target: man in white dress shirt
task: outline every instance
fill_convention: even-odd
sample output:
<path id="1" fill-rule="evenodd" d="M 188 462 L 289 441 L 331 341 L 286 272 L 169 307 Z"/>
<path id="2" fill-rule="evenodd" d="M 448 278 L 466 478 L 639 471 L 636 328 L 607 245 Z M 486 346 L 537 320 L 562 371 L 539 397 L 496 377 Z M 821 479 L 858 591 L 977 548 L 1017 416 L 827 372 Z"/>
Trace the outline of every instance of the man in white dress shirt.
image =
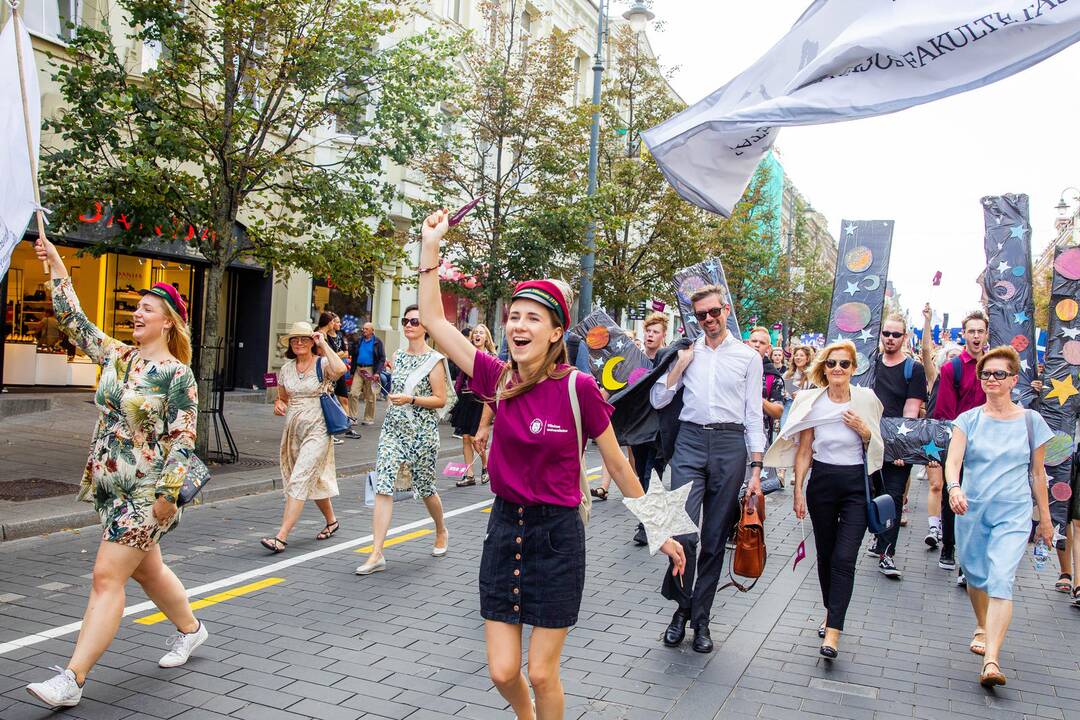
<path id="1" fill-rule="evenodd" d="M 762 360 L 760 355 L 727 330 L 730 307 L 724 287 L 707 285 L 690 297 L 695 317 L 704 333 L 693 345 L 680 351 L 668 372 L 657 380 L 651 391 L 652 406 L 663 409 L 682 391 L 683 408 L 679 416 L 679 430 L 670 467 L 672 490 L 692 482 L 686 510 L 699 526 L 699 534 L 676 538 L 683 544 L 687 559 L 684 577 L 677 578 L 666 572 L 661 595 L 679 604 L 662 640 L 672 648 L 682 643 L 688 621 L 695 632 L 693 650 L 707 654 L 714 649 L 709 630 L 710 611 L 723 569 L 725 541 L 738 515 L 738 495 L 745 476 L 747 449 L 752 455 L 752 471 L 747 493 L 760 494 L 760 476 L 765 440 L 762 418 Z"/>

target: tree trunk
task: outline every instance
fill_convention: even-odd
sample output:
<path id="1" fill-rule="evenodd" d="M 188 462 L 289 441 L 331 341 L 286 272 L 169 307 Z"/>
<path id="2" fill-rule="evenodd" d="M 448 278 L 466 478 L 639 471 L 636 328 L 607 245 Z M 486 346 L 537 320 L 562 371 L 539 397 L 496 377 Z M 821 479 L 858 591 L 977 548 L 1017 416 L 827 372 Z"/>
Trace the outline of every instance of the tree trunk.
<path id="1" fill-rule="evenodd" d="M 209 433 L 209 416 L 205 411 L 213 406 L 214 373 L 217 369 L 218 354 L 215 350 L 219 341 L 219 301 L 227 264 L 226 260 L 216 256 L 207 270 L 205 283 L 202 321 L 202 335 L 200 342 L 198 377 L 199 411 L 197 423 L 196 450 L 199 456 L 205 457 L 208 449 Z"/>

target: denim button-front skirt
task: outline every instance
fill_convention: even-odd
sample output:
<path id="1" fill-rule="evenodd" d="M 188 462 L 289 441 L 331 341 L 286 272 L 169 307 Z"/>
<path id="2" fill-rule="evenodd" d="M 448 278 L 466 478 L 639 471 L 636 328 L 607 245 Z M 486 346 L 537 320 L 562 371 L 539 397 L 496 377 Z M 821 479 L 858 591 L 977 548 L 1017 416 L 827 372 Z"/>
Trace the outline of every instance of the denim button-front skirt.
<path id="1" fill-rule="evenodd" d="M 484 543 L 479 578 L 482 618 L 494 621 L 551 628 L 569 627 L 576 624 L 583 592 L 585 572 L 585 538 L 584 527 L 576 507 L 545 505 L 521 506 L 495 498 Z"/>

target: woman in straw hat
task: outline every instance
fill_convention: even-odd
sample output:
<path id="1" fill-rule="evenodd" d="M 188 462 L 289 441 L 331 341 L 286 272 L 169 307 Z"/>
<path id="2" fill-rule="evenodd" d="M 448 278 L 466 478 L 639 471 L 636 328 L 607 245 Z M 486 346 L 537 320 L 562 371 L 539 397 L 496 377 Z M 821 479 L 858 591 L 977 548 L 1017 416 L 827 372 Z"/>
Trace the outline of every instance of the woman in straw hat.
<path id="1" fill-rule="evenodd" d="M 322 334 L 314 331 L 309 322 L 295 322 L 281 341 L 287 360 L 279 373 L 278 395 L 274 408 L 275 414 L 286 418 L 280 449 L 280 463 L 285 499 L 285 507 L 280 528 L 274 536 L 263 538 L 260 543 L 274 554 L 285 551 L 288 536 L 299 519 L 306 501 L 313 499 L 325 518 L 325 526 L 316 537 L 317 541 L 329 539 L 339 530 L 339 526 L 330 498 L 338 495 L 334 452 L 324 419 L 319 398 L 346 371 L 343 361 L 331 348 Z"/>
<path id="2" fill-rule="evenodd" d="M 93 502 L 101 518 L 103 534 L 94 565 L 90 595 L 75 650 L 65 668 L 56 667 L 58 674 L 46 681 L 27 685 L 28 692 L 52 707 L 72 707 L 80 702 L 86 676 L 109 646 L 118 630 L 125 604 L 125 584 L 130 577 L 138 582 L 145 593 L 177 628 L 170 650 L 158 662 L 163 667 L 180 667 L 207 638 L 207 630 L 194 616 L 183 585 L 163 560 L 158 540 L 175 526 L 181 516 L 176 503 L 194 449 L 197 412 L 197 384 L 190 367 L 191 346 L 186 303 L 175 287 L 161 282 L 144 291 L 132 316 L 135 347 L 105 335 L 83 312 L 66 269 L 53 243 L 41 238 L 34 245 L 39 258 L 50 266 L 54 313 L 65 334 L 102 369 L 95 400 L 100 412 L 78 497 Z"/>
<path id="3" fill-rule="evenodd" d="M 582 449 L 585 437 L 595 438 L 603 458 L 631 510 L 644 522 L 652 551 L 661 550 L 672 557 L 677 575 L 682 573 L 686 560 L 668 518 L 678 518 L 675 511 L 662 518 L 666 504 L 659 486 L 646 497 L 626 457 L 621 452 L 609 419 L 613 408 L 605 402 L 594 379 L 569 366 L 564 335 L 569 324 L 570 288 L 558 280 L 534 280 L 518 284 L 510 301 L 507 328 L 510 362 L 505 363 L 479 350 L 443 317 L 437 272 L 440 242 L 448 228 L 448 213 L 441 209 L 423 222 L 419 296 L 421 321 L 438 344 L 470 379 L 470 387 L 480 398 L 497 404 L 489 466 L 494 501 L 484 544 L 479 577 L 481 614 L 484 619 L 489 675 L 518 718 L 562 718 L 566 706 L 560 675 L 560 655 L 570 627 L 576 624 L 585 582 L 585 530 L 579 507 L 582 501 Z M 521 670 L 523 626 L 532 625 L 528 653 L 528 682 Z M 684 511 L 684 527 L 694 528 Z M 529 685 L 535 693 L 535 706 L 530 698 Z"/>

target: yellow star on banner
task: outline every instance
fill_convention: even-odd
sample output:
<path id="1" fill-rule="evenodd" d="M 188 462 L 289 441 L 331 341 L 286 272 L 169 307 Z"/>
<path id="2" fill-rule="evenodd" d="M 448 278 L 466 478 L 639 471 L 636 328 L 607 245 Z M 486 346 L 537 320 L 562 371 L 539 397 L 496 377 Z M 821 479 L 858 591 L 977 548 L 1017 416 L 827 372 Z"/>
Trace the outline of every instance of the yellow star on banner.
<path id="1" fill-rule="evenodd" d="M 1050 381 L 1053 387 L 1046 396 L 1047 400 L 1055 397 L 1059 400 L 1060 406 L 1064 405 L 1070 397 L 1080 394 L 1080 390 L 1078 390 L 1074 387 L 1071 373 L 1064 381 L 1051 378 Z"/>

